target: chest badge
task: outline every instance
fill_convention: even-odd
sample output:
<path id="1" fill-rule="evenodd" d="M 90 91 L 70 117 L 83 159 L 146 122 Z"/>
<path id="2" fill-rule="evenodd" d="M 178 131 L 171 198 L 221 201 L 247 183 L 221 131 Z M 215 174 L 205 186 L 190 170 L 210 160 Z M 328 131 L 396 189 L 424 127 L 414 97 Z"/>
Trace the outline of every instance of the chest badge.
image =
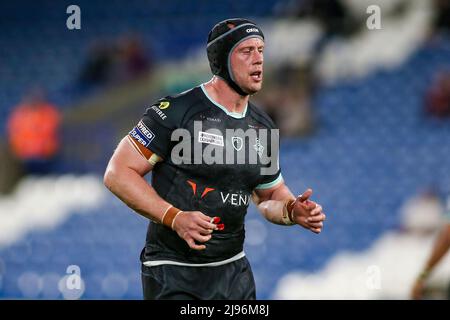
<path id="1" fill-rule="evenodd" d="M 264 151 L 264 147 L 260 142 L 258 138 L 256 138 L 255 145 L 253 145 L 254 148 L 257 153 L 261 158 L 262 156 Z"/>
<path id="2" fill-rule="evenodd" d="M 241 137 L 237 137 L 233 136 L 232 139 L 232 144 L 233 148 L 237 151 L 240 151 L 242 149 L 243 145 L 243 139 Z"/>

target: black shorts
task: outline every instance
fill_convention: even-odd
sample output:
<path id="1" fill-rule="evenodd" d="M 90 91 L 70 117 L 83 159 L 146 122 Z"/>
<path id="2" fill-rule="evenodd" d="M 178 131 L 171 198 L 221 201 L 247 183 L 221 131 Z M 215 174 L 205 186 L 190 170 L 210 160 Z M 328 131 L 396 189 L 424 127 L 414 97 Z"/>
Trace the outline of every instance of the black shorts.
<path id="1" fill-rule="evenodd" d="M 245 256 L 236 261 L 224 265 L 211 267 L 199 267 L 168 265 L 162 265 L 150 267 L 142 265 L 142 271 L 141 275 L 142 281 L 144 299 L 149 300 L 159 299 L 182 300 L 193 300 L 197 299 L 204 300 L 220 299 L 233 300 L 256 300 L 255 285 L 252 271 L 249 262 Z"/>

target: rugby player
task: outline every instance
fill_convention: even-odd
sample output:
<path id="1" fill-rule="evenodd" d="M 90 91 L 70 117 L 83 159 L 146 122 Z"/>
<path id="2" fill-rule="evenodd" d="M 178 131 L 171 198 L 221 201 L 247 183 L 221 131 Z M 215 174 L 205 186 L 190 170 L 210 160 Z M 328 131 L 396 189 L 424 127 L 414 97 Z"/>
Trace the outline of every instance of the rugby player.
<path id="1" fill-rule="evenodd" d="M 104 178 L 106 187 L 135 211 L 150 220 L 145 245 L 141 253 L 143 294 L 145 299 L 256 299 L 255 285 L 251 268 L 243 250 L 245 234 L 244 220 L 251 198 L 262 214 L 270 222 L 286 226 L 299 225 L 315 233 L 321 232 L 325 218 L 322 207 L 310 199 L 313 190 L 309 189 L 296 198 L 284 183 L 278 163 L 278 133 L 272 119 L 249 101 L 249 97 L 261 89 L 263 81 L 264 34 L 253 21 L 238 18 L 222 21 L 214 26 L 207 37 L 207 53 L 213 76 L 211 80 L 178 95 L 162 98 L 147 109 L 142 118 L 126 137 L 122 139 L 109 162 Z M 152 171 L 151 185 L 147 183 L 144 176 Z"/>

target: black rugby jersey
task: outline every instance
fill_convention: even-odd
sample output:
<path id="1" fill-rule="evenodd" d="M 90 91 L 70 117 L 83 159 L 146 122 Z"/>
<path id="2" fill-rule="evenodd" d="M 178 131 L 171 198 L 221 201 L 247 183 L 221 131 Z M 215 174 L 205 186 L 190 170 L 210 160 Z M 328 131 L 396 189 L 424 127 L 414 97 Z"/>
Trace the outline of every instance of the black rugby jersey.
<path id="1" fill-rule="evenodd" d="M 278 132 L 270 131 L 276 127 L 265 113 L 250 103 L 242 114 L 232 113 L 211 99 L 202 85 L 175 96 L 170 96 L 160 100 L 147 109 L 143 117 L 131 132 L 130 137 L 164 159 L 155 165 L 152 174 L 152 186 L 161 197 L 174 206 L 184 211 L 199 211 L 211 217 L 218 216 L 226 227 L 221 231 L 214 231 L 210 240 L 205 243 L 207 249 L 199 251 L 191 249 L 188 245 L 176 232 L 165 226 L 151 221 L 148 228 L 146 243 L 141 255 L 142 262 L 166 260 L 192 264 L 201 264 L 222 261 L 235 256 L 243 251 L 243 244 L 245 236 L 244 220 L 253 190 L 269 188 L 282 180 L 278 162 L 278 150 L 271 141 L 279 141 Z M 261 172 L 265 168 L 270 172 Z"/>

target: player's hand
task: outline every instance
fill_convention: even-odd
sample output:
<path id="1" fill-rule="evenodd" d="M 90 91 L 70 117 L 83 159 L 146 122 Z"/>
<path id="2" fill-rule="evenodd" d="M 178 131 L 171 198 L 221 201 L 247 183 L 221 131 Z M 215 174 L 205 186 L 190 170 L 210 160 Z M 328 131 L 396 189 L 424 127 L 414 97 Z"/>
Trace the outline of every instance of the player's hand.
<path id="1" fill-rule="evenodd" d="M 219 229 L 221 225 L 217 225 L 220 219 L 216 217 L 217 218 L 212 219 L 208 216 L 199 211 L 184 211 L 179 213 L 175 220 L 173 224 L 173 228 L 181 238 L 185 240 L 189 246 L 191 248 L 195 250 L 203 250 L 207 247 L 203 244 L 197 244 L 196 242 L 200 243 L 204 243 L 210 240 L 212 232 Z"/>
<path id="2" fill-rule="evenodd" d="M 418 300 L 422 299 L 423 295 L 424 287 L 424 281 L 420 279 L 417 279 L 415 282 L 411 291 L 411 299 Z"/>
<path id="3" fill-rule="evenodd" d="M 292 217 L 293 215 L 294 222 L 313 232 L 318 234 L 322 231 L 323 225 L 323 221 L 325 221 L 326 217 L 322 210 L 322 206 L 313 201 L 309 200 L 312 194 L 312 189 L 307 189 L 302 195 L 298 196 L 294 204 Z"/>

